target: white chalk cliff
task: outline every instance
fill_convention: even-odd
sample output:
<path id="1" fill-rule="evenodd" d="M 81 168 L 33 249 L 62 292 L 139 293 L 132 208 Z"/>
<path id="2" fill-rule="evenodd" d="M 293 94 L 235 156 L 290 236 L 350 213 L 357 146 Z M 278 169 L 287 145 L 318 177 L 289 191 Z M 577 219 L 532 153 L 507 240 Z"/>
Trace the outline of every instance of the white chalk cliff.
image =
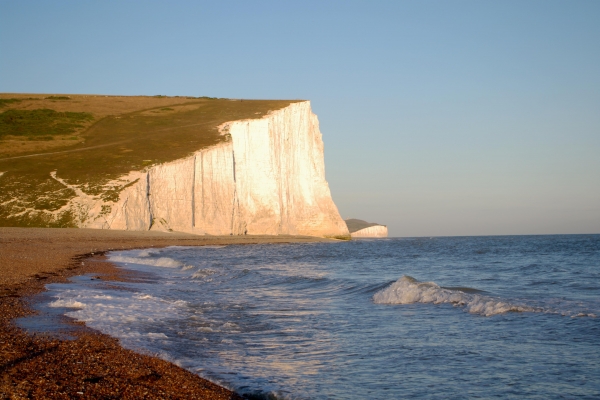
<path id="1" fill-rule="evenodd" d="M 386 226 L 380 225 L 371 226 L 351 233 L 351 238 L 380 238 L 388 236 L 388 230 Z"/>
<path id="2" fill-rule="evenodd" d="M 281 234 L 335 237 L 349 237 L 349 232 L 333 201 L 325 178 L 323 145 L 317 117 L 312 113 L 309 102 L 298 102 L 271 113 L 260 119 L 233 121 L 219 127 L 227 140 L 214 146 L 200 150 L 185 158 L 152 167 L 143 172 L 133 172 L 119 180 L 124 187 L 116 203 L 106 202 L 80 193 L 69 205 L 77 215 L 81 227 L 105 229 L 134 230 L 168 230 L 198 234 L 225 235 L 276 235 Z"/>

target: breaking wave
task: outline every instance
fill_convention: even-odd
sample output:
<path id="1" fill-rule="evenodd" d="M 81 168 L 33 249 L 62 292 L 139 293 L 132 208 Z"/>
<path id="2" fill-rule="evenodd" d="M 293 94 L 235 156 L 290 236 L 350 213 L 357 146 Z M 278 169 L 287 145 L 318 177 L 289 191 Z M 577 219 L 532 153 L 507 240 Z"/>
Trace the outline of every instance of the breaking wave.
<path id="1" fill-rule="evenodd" d="M 543 312 L 544 310 L 540 308 L 517 304 L 512 303 L 491 297 L 475 293 L 475 290 L 466 288 L 454 289 L 441 287 L 433 282 L 421 282 L 412 277 L 405 275 L 389 286 L 374 294 L 373 299 L 374 303 L 379 304 L 402 304 L 425 303 L 442 304 L 446 303 L 464 307 L 470 313 L 486 316 L 491 316 L 501 314 L 508 312 Z"/>
<path id="2" fill-rule="evenodd" d="M 110 255 L 108 259 L 112 262 L 115 262 L 127 264 L 137 264 L 153 266 L 159 267 L 176 268 L 183 268 L 185 265 L 181 262 L 168 257 L 151 258 L 149 257 L 131 257 L 119 255 Z"/>
<path id="3" fill-rule="evenodd" d="M 60 299 L 54 301 L 49 304 L 50 307 L 59 308 L 84 308 L 85 304 L 73 299 L 62 299 L 58 298 Z"/>
<path id="4" fill-rule="evenodd" d="M 117 252 L 112 252 L 108 254 L 108 261 L 126 265 L 131 264 L 180 269 L 184 271 L 194 269 L 198 266 L 188 264 L 170 257 L 162 256 L 166 249 L 151 249 L 132 250 Z M 170 246 L 169 251 L 171 252 L 184 251 L 195 247 L 177 246 Z M 197 278 L 206 275 L 210 275 L 211 271 L 199 269 L 197 273 L 193 278 Z M 201 250 L 212 249 L 219 249 L 227 247 L 218 245 L 201 246 Z"/>

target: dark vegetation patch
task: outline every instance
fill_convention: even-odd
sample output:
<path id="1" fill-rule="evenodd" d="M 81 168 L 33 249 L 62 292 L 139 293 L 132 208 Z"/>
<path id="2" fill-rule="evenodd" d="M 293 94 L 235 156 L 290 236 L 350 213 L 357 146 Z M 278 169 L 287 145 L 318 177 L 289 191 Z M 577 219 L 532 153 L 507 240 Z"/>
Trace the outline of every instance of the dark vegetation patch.
<path id="1" fill-rule="evenodd" d="M 10 104 L 17 103 L 18 103 L 22 101 L 21 99 L 13 98 L 0 98 L 0 107 L 4 107 Z"/>
<path id="2" fill-rule="evenodd" d="M 54 137 L 49 135 L 44 135 L 46 136 L 36 136 L 28 137 L 27 140 L 32 141 L 36 140 L 39 141 L 47 141 L 54 140 Z"/>
<path id="3" fill-rule="evenodd" d="M 12 104 L 17 104 L 23 102 L 21 101 L 30 100 L 41 100 L 38 98 L 33 98 L 29 97 L 31 98 L 0 98 L 0 108 L 8 106 Z"/>
<path id="4" fill-rule="evenodd" d="M 24 110 L 14 109 L 10 109 L 0 114 L 0 140 L 8 135 L 15 136 L 26 137 L 34 140 L 40 137 L 40 140 L 52 140 L 52 136 L 57 135 L 65 135 L 75 133 L 78 129 L 83 127 L 82 124 L 93 120 L 94 118 L 92 114 L 84 112 L 59 112 L 49 109 Z"/>
<path id="5" fill-rule="evenodd" d="M 70 100 L 71 98 L 67 96 L 50 96 L 45 98 L 45 99 L 54 100 Z"/>
<path id="6" fill-rule="evenodd" d="M 197 99 L 210 100 L 214 100 L 221 99 L 225 100 L 227 99 L 214 97 L 204 96 L 195 97 L 191 96 L 186 96 L 187 99 Z"/>

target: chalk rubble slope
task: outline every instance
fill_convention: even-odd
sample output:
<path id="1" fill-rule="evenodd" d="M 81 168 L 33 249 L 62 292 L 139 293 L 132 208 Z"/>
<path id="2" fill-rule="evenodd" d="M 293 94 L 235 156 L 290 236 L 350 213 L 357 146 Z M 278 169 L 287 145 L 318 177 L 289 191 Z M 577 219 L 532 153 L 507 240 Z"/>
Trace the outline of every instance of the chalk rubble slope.
<path id="1" fill-rule="evenodd" d="M 333 201 L 325 178 L 323 145 L 318 121 L 308 102 L 295 102 L 260 119 L 233 121 L 219 127 L 227 140 L 217 145 L 200 150 L 188 157 L 152 167 L 142 172 L 133 172 L 120 180 L 131 183 L 121 192 L 117 203 L 108 203 L 95 199 L 79 197 L 72 202 L 73 209 L 77 211 L 81 227 L 104 229 L 137 230 L 162 230 L 215 235 L 277 235 L 284 234 L 349 238 L 349 232 Z"/>

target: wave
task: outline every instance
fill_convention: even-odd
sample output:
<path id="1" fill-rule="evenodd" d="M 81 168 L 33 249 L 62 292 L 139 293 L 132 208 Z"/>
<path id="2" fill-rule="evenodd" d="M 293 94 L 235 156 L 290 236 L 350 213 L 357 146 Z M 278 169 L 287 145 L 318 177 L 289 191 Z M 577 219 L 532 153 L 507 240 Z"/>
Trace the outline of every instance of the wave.
<path id="1" fill-rule="evenodd" d="M 191 277 L 193 279 L 203 279 L 215 274 L 219 273 L 217 271 L 210 269 L 206 268 L 208 269 L 199 269 L 194 272 Z"/>
<path id="2" fill-rule="evenodd" d="M 511 312 L 543 312 L 544 310 L 540 308 L 517 304 L 512 303 L 484 295 L 478 294 L 476 289 L 466 288 L 459 288 L 444 288 L 433 282 L 421 282 L 410 276 L 403 276 L 389 286 L 381 290 L 373 295 L 373 301 L 377 304 L 390 304 L 394 305 L 401 304 L 426 303 L 439 304 L 451 304 L 464 307 L 468 312 L 485 316 L 491 316 Z"/>
<path id="3" fill-rule="evenodd" d="M 60 298 L 50 303 L 49 302 L 49 307 L 58 308 L 75 308 L 80 309 L 85 307 L 85 304 L 73 299 L 60 299 Z"/>
<path id="4" fill-rule="evenodd" d="M 131 250 L 120 252 L 112 252 L 108 254 L 108 261 L 123 264 L 132 264 L 181 269 L 182 271 L 186 271 L 198 268 L 198 266 L 187 264 L 170 257 L 162 256 L 165 251 L 165 249 L 152 249 Z M 218 249 L 225 248 L 226 246 L 213 245 L 215 246 L 204 246 L 200 247 L 186 246 L 171 246 L 166 249 L 170 251 L 176 250 L 199 249 Z M 202 269 L 198 269 L 198 271 L 193 278 L 197 278 L 203 274 Z M 211 271 L 206 274 L 210 275 Z"/>
<path id="5" fill-rule="evenodd" d="M 150 258 L 142 257 L 131 257 L 119 255 L 109 255 L 109 261 L 114 262 L 129 264 L 136 264 L 172 268 L 183 268 L 185 265 L 181 262 L 168 257 Z"/>

